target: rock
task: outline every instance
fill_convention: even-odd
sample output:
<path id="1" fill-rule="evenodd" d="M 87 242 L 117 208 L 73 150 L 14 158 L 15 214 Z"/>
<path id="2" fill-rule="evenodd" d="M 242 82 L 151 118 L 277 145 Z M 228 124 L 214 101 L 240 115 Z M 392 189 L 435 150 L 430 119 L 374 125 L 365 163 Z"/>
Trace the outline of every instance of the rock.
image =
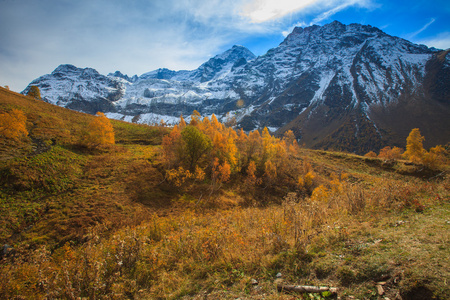
<path id="1" fill-rule="evenodd" d="M 382 286 L 383 285 L 376 285 L 377 292 L 379 296 L 382 296 L 384 294 L 384 290 Z"/>

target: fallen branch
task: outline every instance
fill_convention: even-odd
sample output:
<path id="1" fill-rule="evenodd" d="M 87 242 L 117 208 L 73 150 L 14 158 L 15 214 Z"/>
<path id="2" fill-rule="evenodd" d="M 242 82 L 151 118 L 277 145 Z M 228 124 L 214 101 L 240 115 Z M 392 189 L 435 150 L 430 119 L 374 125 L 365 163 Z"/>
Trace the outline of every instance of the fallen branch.
<path id="1" fill-rule="evenodd" d="M 327 291 L 331 293 L 331 294 L 335 294 L 338 292 L 338 288 L 333 287 L 329 287 L 309 286 L 304 286 L 284 285 L 277 285 L 277 288 L 279 292 L 285 291 L 296 292 L 318 293 L 326 292 Z"/>

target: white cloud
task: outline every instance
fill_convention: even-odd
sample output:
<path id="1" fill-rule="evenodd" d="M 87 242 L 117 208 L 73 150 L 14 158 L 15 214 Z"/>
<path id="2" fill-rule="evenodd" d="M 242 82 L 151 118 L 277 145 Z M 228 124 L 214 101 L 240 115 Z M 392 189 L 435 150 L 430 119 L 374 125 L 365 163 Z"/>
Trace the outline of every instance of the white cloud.
<path id="1" fill-rule="evenodd" d="M 430 38 L 414 41 L 417 43 L 426 45 L 429 47 L 434 47 L 438 49 L 443 49 L 445 50 L 450 48 L 450 32 L 445 32 L 441 33 L 436 36 Z"/>
<path id="2" fill-rule="evenodd" d="M 287 30 L 283 31 L 282 30 L 282 34 L 285 38 L 286 37 L 292 32 L 295 27 L 306 27 L 310 25 L 304 22 L 299 22 L 289 27 Z"/>
<path id="3" fill-rule="evenodd" d="M 117 70 L 130 74 L 141 74 L 162 67 L 177 69 L 195 69 L 210 56 L 219 53 L 222 47 L 232 40 L 232 29 L 237 27 L 239 32 L 246 30 L 262 30 L 258 28 L 245 28 L 240 17 L 232 8 L 232 0 L 162 0 L 125 2 L 117 0 L 92 1 L 88 0 L 71 1 L 45 0 L 37 2 L 32 0 L 0 2 L 0 85 L 9 85 L 14 91 L 20 91 L 32 80 L 43 74 L 49 73 L 60 64 L 69 63 L 81 67 L 93 67 L 103 74 Z"/>
<path id="4" fill-rule="evenodd" d="M 287 14 L 295 12 L 312 4 L 321 0 L 253 0 L 243 5 L 241 14 L 246 17 L 249 18 L 252 23 L 260 23 L 280 18 L 286 16 Z"/>

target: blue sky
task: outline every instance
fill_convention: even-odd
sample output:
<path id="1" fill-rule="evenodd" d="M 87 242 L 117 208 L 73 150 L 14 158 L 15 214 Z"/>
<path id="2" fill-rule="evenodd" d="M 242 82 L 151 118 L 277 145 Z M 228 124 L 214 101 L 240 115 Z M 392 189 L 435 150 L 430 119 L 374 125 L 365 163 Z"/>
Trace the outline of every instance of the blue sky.
<path id="1" fill-rule="evenodd" d="M 0 86 L 8 85 L 12 90 L 20 92 L 35 78 L 50 73 L 60 64 L 72 64 L 78 67 L 91 67 L 106 75 L 117 70 L 129 75 L 140 74 L 162 67 L 173 69 L 194 69 L 211 57 L 224 51 L 236 44 L 244 45 L 257 55 L 261 55 L 271 48 L 276 47 L 295 26 L 323 25 L 337 20 L 345 24 L 358 23 L 375 26 L 389 34 L 407 39 L 413 42 L 444 49 L 450 48 L 450 1 L 446 0 L 227 0 L 76 0 L 0 0 Z"/>

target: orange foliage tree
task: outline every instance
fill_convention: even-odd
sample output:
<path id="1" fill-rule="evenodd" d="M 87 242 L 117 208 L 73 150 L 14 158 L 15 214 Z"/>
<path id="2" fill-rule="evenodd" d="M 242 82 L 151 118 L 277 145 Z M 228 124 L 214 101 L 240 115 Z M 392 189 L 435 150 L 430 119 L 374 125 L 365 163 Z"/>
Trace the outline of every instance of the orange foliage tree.
<path id="1" fill-rule="evenodd" d="M 26 122 L 27 118 L 21 110 L 13 109 L 9 112 L 0 114 L 0 136 L 1 136 L 7 139 L 18 140 L 20 137 L 29 135 L 26 127 Z"/>
<path id="2" fill-rule="evenodd" d="M 89 147 L 95 148 L 97 147 L 111 145 L 115 143 L 114 129 L 109 119 L 101 112 L 97 112 L 96 117 L 88 126 L 87 131 L 83 137 L 83 143 Z"/>

